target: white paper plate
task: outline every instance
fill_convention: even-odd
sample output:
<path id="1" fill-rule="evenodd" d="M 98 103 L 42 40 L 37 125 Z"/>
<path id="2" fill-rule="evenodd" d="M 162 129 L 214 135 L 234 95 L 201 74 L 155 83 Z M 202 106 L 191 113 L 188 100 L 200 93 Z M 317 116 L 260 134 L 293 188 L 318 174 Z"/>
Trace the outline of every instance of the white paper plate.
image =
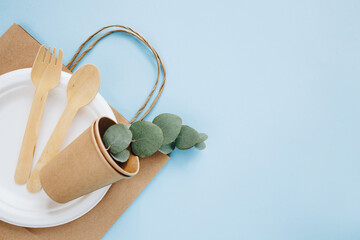
<path id="1" fill-rule="evenodd" d="M 47 196 L 43 190 L 33 195 L 27 191 L 25 185 L 17 185 L 13 179 L 19 153 L 31 105 L 35 90 L 30 78 L 31 69 L 27 68 L 10 72 L 0 76 L 0 183 L 0 220 L 19 226 L 30 227 L 48 227 L 60 225 L 72 221 L 88 212 L 103 198 L 110 186 L 105 187 L 82 197 L 65 204 L 59 204 L 53 201 Z M 62 71 L 61 81 L 58 87 L 50 91 L 48 97 L 38 140 L 37 147 L 35 154 L 34 163 L 39 158 L 42 151 L 67 103 L 66 96 L 66 87 L 71 75 Z M 104 116 L 115 119 L 113 112 L 103 97 L 98 94 L 89 105 L 79 110 L 70 128 L 63 145 L 62 149 L 89 127 L 93 121 L 99 117 Z"/>

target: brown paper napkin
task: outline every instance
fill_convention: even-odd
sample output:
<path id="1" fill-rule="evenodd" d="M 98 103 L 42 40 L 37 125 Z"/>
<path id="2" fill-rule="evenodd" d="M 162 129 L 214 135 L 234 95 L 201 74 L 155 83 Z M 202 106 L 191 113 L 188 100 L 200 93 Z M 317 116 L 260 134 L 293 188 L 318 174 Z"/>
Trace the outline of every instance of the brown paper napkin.
<path id="1" fill-rule="evenodd" d="M 108 192 L 101 202 L 91 211 L 80 218 L 67 224 L 55 227 L 35 229 L 36 228 L 25 228 L 16 226 L 0 221 L 0 239 L 13 240 L 11 239 L 22 240 L 29 240 L 27 239 L 41 240 L 45 239 L 58 240 L 100 239 L 110 228 L 141 192 L 166 163 L 170 158 L 166 155 L 159 153 L 145 159 L 141 159 L 141 168 L 138 175 L 129 180 L 123 180 L 113 184 Z M 13 70 L 31 67 L 34 60 L 40 44 L 33 37 L 17 24 L 13 24 L 0 38 L 0 75 Z M 118 122 L 125 123 L 129 122 L 115 110 L 112 108 Z M 71 72 L 64 65 L 63 71 Z"/>

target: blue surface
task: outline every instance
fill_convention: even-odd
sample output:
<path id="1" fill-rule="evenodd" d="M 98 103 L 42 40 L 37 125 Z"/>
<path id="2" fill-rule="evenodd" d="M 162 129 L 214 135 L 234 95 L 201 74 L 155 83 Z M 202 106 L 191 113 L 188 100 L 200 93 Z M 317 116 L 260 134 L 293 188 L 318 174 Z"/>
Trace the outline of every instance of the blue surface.
<path id="1" fill-rule="evenodd" d="M 14 22 L 20 24 L 42 43 L 63 48 L 67 62 L 83 40 L 102 26 L 116 24 L 131 26 L 146 37 L 164 59 L 168 72 L 168 81 L 164 93 L 148 120 L 162 112 L 173 112 L 183 117 L 184 122 L 209 135 L 207 150 L 201 152 L 194 150 L 173 153 L 169 162 L 102 239 L 245 239 L 250 240 L 287 239 L 360 239 L 360 147 L 360 27 L 360 1 L 195 1 L 183 0 L 179 2 L 161 1 L 15 1 L 0 0 L 0 31 L 1 35 Z M 109 37 L 98 45 L 82 63 L 94 63 L 100 68 L 102 77 L 101 94 L 127 118 L 131 118 L 145 98 L 155 79 L 156 68 L 150 53 L 130 38 L 120 34 Z"/>

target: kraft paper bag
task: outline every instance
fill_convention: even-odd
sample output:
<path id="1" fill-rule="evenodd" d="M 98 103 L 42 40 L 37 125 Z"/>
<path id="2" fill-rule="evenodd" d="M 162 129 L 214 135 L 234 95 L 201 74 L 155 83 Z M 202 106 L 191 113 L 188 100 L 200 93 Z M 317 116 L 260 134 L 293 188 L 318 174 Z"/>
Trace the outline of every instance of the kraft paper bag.
<path id="1" fill-rule="evenodd" d="M 108 192 L 100 203 L 89 212 L 83 216 L 69 223 L 60 226 L 48 228 L 25 228 L 16 226 L 0 221 L 0 240 L 62 240 L 83 240 L 81 239 L 94 240 L 100 239 L 110 228 L 166 163 L 170 158 L 166 155 L 162 154 L 158 152 L 152 156 L 144 159 L 140 159 L 140 163 L 141 167 L 139 173 L 134 177 L 128 180 L 122 180 L 112 185 Z M 18 69 L 31 67 L 41 43 L 37 41 L 19 25 L 13 24 L 0 38 L 0 75 Z M 129 122 L 115 110 L 112 109 L 119 123 L 128 124 Z M 69 72 L 71 71 L 64 66 L 62 70 Z M 61 48 L 60 45 L 55 47 Z"/>

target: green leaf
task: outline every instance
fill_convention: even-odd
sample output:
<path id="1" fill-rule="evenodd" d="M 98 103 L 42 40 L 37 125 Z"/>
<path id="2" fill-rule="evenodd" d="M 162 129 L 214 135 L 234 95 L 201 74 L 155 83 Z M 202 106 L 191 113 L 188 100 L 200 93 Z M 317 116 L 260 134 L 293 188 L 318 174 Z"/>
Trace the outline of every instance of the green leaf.
<path id="1" fill-rule="evenodd" d="M 126 149 L 117 154 L 112 154 L 110 151 L 110 154 L 113 158 L 115 160 L 122 163 L 126 162 L 129 158 L 130 154 L 130 152 Z"/>
<path id="2" fill-rule="evenodd" d="M 197 148 L 199 150 L 203 150 L 207 147 L 206 146 L 205 142 L 202 142 L 197 144 L 196 143 L 195 148 Z"/>
<path id="3" fill-rule="evenodd" d="M 182 120 L 179 116 L 172 114 L 168 113 L 164 113 L 159 115 L 153 120 L 153 123 L 160 127 L 163 132 L 164 138 L 163 146 L 172 143 L 176 139 L 180 132 L 182 125 Z"/>
<path id="4" fill-rule="evenodd" d="M 200 137 L 198 141 L 197 142 L 197 143 L 201 143 L 208 139 L 208 135 L 204 133 L 199 133 Z"/>
<path id="5" fill-rule="evenodd" d="M 199 133 L 194 129 L 186 125 L 183 125 L 179 134 L 176 140 L 176 147 L 182 150 L 184 150 L 188 149 L 192 147 L 196 144 L 200 137 Z"/>
<path id="6" fill-rule="evenodd" d="M 105 146 L 108 150 L 109 147 L 111 153 L 116 154 L 120 153 L 121 152 L 128 147 L 132 139 L 132 134 L 131 132 L 125 125 L 121 124 L 115 124 L 108 128 L 104 134 L 103 138 L 103 142 Z"/>
<path id="7" fill-rule="evenodd" d="M 165 145 L 162 146 L 159 150 L 161 153 L 166 154 L 170 154 L 175 148 L 175 142 L 172 142 L 172 143 Z"/>
<path id="8" fill-rule="evenodd" d="M 133 135 L 133 142 L 131 145 L 132 150 L 134 154 L 140 157 L 145 157 L 153 155 L 162 145 L 164 139 L 162 130 L 156 125 L 150 122 L 146 121 L 141 121 L 133 123 L 130 129 Z"/>

